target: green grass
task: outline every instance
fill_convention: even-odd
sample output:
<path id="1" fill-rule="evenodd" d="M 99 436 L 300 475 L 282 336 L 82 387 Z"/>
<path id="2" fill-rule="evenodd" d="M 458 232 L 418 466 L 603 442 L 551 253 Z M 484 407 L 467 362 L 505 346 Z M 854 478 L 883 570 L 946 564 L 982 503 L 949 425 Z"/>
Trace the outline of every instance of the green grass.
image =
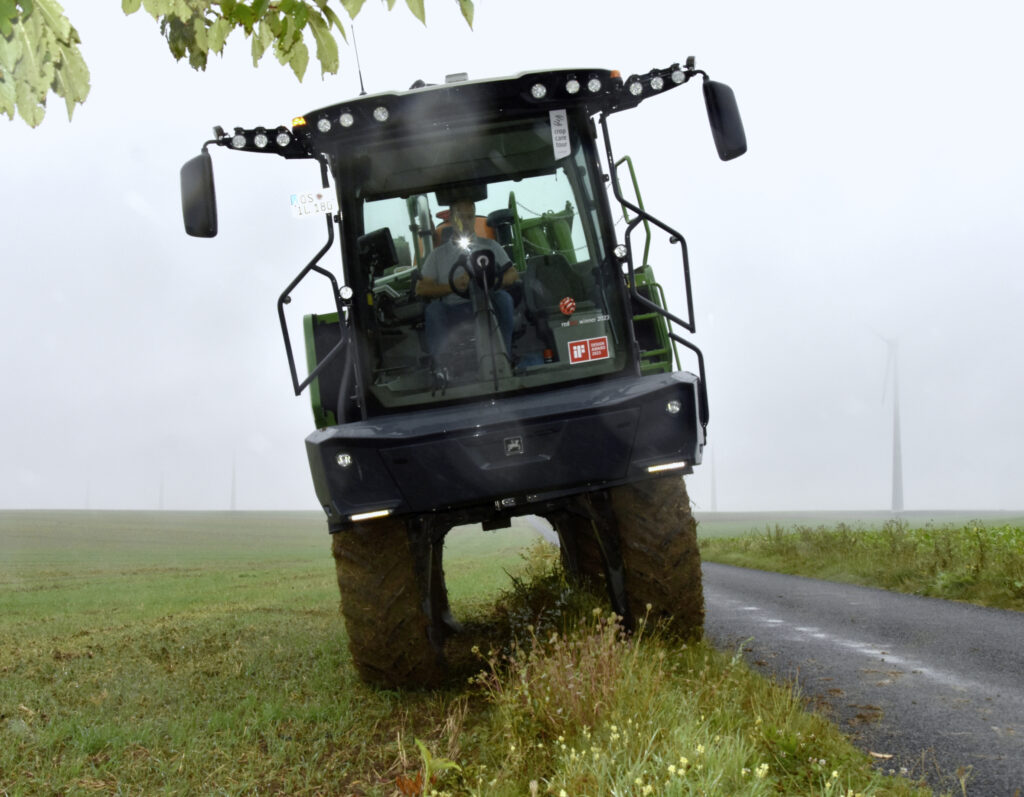
<path id="1" fill-rule="evenodd" d="M 990 607 L 1024 610 L 1024 526 L 1017 518 L 993 517 L 936 525 L 915 526 L 904 520 L 888 520 L 875 527 L 840 523 L 834 527 L 802 525 L 788 528 L 779 525 L 735 538 L 701 535 L 702 559 L 712 561 L 889 589 L 908 593 L 966 601 Z"/>
<path id="2" fill-rule="evenodd" d="M 536 535 L 525 526 L 494 534 L 461 528 L 450 535 L 445 558 L 454 611 L 475 628 L 471 640 L 496 653 L 473 658 L 474 681 L 432 693 L 377 690 L 360 683 L 349 661 L 323 521 L 317 514 L 0 512 L 0 794 L 188 794 L 373 795 L 413 794 L 429 764 L 439 794 L 846 794 L 923 794 L 901 779 L 883 777 L 826 722 L 804 711 L 799 697 L 750 673 L 737 657 L 651 635 L 627 641 L 608 618 L 590 614 L 595 598 L 569 592 L 551 564 L 551 548 L 527 548 Z M 499 611 L 492 606 L 508 582 L 505 570 L 523 577 Z"/>
<path id="3" fill-rule="evenodd" d="M 835 528 L 841 525 L 869 530 L 879 530 L 890 520 L 899 519 L 914 527 L 942 525 L 963 525 L 973 521 L 987 526 L 1024 525 L 1024 513 L 1000 511 L 970 512 L 954 511 L 908 511 L 895 514 L 890 511 L 802 511 L 794 512 L 777 511 L 773 512 L 694 512 L 698 525 L 698 533 L 702 539 L 722 537 L 735 537 L 781 527 Z"/>

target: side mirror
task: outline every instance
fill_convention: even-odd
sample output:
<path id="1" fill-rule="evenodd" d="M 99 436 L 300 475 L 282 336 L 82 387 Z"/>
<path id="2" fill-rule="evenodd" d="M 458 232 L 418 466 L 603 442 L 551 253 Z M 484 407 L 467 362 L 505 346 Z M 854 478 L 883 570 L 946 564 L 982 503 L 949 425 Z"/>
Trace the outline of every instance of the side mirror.
<path id="1" fill-rule="evenodd" d="M 721 160 L 725 161 L 738 157 L 747 151 L 746 137 L 733 91 L 728 85 L 706 79 L 703 83 L 703 91 L 709 120 L 715 145 Z"/>
<path id="2" fill-rule="evenodd" d="M 217 235 L 217 213 L 212 164 L 212 159 L 205 149 L 201 154 L 185 163 L 180 172 L 183 221 L 187 234 L 194 237 L 211 238 Z"/>

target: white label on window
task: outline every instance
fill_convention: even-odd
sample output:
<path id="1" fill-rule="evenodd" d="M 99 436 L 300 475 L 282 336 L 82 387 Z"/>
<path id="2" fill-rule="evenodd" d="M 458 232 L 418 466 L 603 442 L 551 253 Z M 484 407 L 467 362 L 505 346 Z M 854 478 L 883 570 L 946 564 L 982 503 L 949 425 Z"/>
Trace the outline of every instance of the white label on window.
<path id="1" fill-rule="evenodd" d="M 336 212 L 337 206 L 336 199 L 330 191 L 322 188 L 311 191 L 290 194 L 291 213 L 294 218 L 300 218 L 319 217 L 323 214 Z"/>
<path id="2" fill-rule="evenodd" d="M 567 113 L 564 109 L 560 110 L 553 110 L 549 112 L 552 136 L 553 150 L 555 160 L 559 160 L 570 155 L 571 151 Z"/>

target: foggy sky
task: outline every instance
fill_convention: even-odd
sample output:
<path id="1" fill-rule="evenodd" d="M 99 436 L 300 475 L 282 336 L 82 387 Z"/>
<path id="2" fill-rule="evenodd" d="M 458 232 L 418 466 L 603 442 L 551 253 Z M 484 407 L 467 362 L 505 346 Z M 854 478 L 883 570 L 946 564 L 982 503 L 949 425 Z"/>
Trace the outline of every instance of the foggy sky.
<path id="1" fill-rule="evenodd" d="M 405 90 L 417 78 L 436 83 L 455 71 L 481 79 L 541 68 L 600 67 L 640 73 L 697 55 L 697 66 L 734 88 L 747 131 L 749 154 L 725 164 L 715 155 L 698 85 L 685 86 L 610 121 L 616 156 L 632 155 L 648 210 L 688 236 L 699 344 L 707 359 L 711 420 L 705 464 L 688 480 L 697 509 L 712 509 L 710 450 L 714 450 L 718 510 L 885 509 L 890 504 L 891 394 L 883 385 L 887 338 L 899 339 L 906 509 L 1023 509 L 1021 307 L 1024 302 L 1024 165 L 1018 41 L 1024 14 L 1015 2 L 821 4 L 477 1 L 476 31 L 468 31 L 453 3 L 433 0 L 425 29 L 406 11 L 367 3 L 356 28 L 367 91 Z M 149 16 L 123 17 L 118 3 L 65 2 L 92 73 L 92 93 L 69 125 L 61 101 L 52 98 L 40 129 L 0 120 L 3 160 L 0 199 L 0 508 L 228 508 L 234 466 L 238 509 L 316 509 L 302 442 L 313 426 L 307 396 L 293 397 L 275 312 L 277 295 L 324 241 L 323 224 L 291 219 L 287 195 L 319 184 L 316 164 L 214 149 L 221 232 L 215 240 L 190 240 L 181 227 L 178 171 L 198 151 L 213 126 L 274 126 L 359 93 L 352 48 L 341 45 L 342 74 L 321 81 L 315 62 L 301 85 L 269 54 L 255 71 L 240 33 L 202 75 L 173 61 Z M 675 259 L 655 269 L 679 308 L 681 283 Z M 330 305 L 323 294 L 302 298 L 313 311 Z"/>

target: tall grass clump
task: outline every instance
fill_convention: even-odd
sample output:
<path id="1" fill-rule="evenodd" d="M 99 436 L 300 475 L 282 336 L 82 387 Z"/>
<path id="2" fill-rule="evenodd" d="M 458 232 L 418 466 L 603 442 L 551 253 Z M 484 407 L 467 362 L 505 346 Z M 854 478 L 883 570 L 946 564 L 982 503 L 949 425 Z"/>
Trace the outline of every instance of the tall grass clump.
<path id="1" fill-rule="evenodd" d="M 743 537 L 706 539 L 701 541 L 702 556 L 707 560 L 885 588 L 910 593 L 967 601 L 993 607 L 1024 610 L 1024 527 L 1008 525 L 988 526 L 977 520 L 961 525 L 912 527 L 901 520 L 890 520 L 877 530 L 854 529 L 842 523 L 833 528 L 798 526 L 788 530 L 779 527 Z"/>
<path id="2" fill-rule="evenodd" d="M 507 650 L 479 653 L 483 669 L 469 680 L 474 699 L 483 699 L 486 713 L 476 754 L 445 782 L 448 794 L 501 795 L 653 795 L 725 794 L 904 795 L 928 793 L 902 779 L 886 777 L 872 770 L 866 756 L 853 748 L 831 724 L 805 711 L 799 696 L 750 672 L 739 655 L 722 654 L 701 643 L 685 643 L 641 622 L 634 633 L 627 633 L 616 615 L 596 606 L 561 629 L 526 626 Z M 542 595 L 565 578 L 556 572 L 542 577 Z M 520 584 L 518 599 L 528 598 L 529 584 Z"/>

